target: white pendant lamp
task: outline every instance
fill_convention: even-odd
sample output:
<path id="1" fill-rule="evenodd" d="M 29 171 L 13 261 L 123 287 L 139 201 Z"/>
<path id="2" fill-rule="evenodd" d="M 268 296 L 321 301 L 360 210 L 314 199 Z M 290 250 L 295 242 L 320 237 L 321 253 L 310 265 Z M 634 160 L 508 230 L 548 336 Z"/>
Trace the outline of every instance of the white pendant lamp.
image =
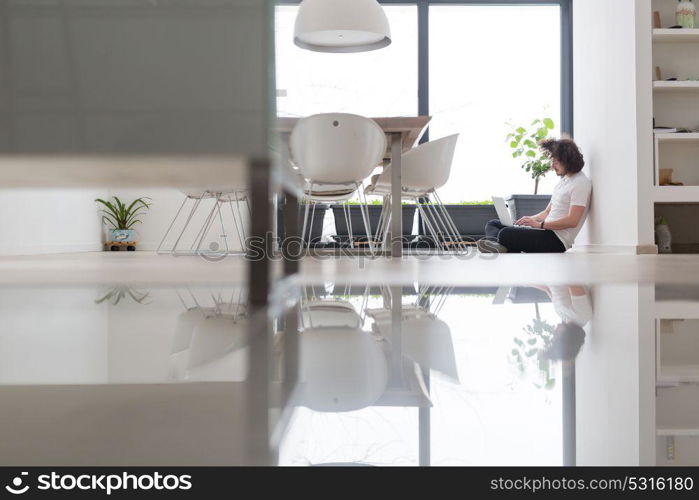
<path id="1" fill-rule="evenodd" d="M 390 45 L 391 41 L 390 27 L 385 12 L 376 0 L 303 0 L 300 5 L 295 25 L 295 44 L 304 49 L 319 52 L 343 53 L 362 52 L 376 50 Z"/>

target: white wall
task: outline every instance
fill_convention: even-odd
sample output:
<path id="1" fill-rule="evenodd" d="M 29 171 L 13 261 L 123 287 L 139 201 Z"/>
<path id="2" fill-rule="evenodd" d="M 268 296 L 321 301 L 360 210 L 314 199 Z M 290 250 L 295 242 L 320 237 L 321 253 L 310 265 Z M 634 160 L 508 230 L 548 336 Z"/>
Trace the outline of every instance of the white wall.
<path id="1" fill-rule="evenodd" d="M 599 465 L 612 466 L 650 465 L 655 458 L 655 392 L 654 321 L 652 315 L 653 286 L 629 284 L 598 286 L 593 291 L 594 315 L 584 348 L 576 361 L 577 464 L 581 466 Z"/>
<path id="2" fill-rule="evenodd" d="M 585 155 L 587 164 L 586 170 L 594 185 L 593 202 L 587 226 L 581 235 L 581 243 L 591 250 L 644 251 L 643 245 L 653 245 L 652 224 L 646 223 L 653 213 L 649 194 L 652 181 L 652 130 L 651 35 L 650 0 L 586 0 L 574 2 L 574 51 L 575 137 Z"/>
<path id="3" fill-rule="evenodd" d="M 102 249 L 101 224 L 94 198 L 106 196 L 106 191 L 80 190 L 1 190 L 0 195 L 0 256 L 57 253 L 85 251 L 97 251 Z"/>

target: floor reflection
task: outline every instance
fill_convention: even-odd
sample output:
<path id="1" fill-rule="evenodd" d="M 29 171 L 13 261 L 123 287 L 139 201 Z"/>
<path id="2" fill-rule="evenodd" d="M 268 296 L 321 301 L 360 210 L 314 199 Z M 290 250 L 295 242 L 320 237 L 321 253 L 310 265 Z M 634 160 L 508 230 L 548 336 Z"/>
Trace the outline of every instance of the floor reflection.
<path id="1" fill-rule="evenodd" d="M 336 463 L 391 465 L 573 464 L 575 460 L 575 357 L 583 346 L 592 311 L 589 290 L 583 286 L 563 287 L 504 287 L 482 288 L 339 286 L 330 285 L 305 289 L 301 306 L 301 368 L 297 408 L 281 447 L 280 462 L 289 465 Z"/>
<path id="2" fill-rule="evenodd" d="M 252 314 L 243 287 L 190 287 L 0 288 L 0 464 L 53 465 L 183 465 L 266 464 L 295 465 L 699 465 L 699 300 L 694 288 L 632 283 L 597 285 L 550 285 L 473 287 L 350 285 L 322 283 L 290 289 L 279 306 Z"/>

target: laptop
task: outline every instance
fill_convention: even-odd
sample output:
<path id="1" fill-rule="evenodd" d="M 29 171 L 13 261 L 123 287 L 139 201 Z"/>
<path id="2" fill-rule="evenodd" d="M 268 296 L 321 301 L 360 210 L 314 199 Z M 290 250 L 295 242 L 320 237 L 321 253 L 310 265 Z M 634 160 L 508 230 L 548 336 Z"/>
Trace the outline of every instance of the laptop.
<path id="1" fill-rule="evenodd" d="M 528 228 L 526 229 L 544 230 L 540 228 L 533 228 L 529 226 L 524 226 L 516 225 L 512 215 L 506 203 L 504 198 L 500 197 L 493 196 L 492 199 L 499 219 L 502 224 L 509 227 Z"/>

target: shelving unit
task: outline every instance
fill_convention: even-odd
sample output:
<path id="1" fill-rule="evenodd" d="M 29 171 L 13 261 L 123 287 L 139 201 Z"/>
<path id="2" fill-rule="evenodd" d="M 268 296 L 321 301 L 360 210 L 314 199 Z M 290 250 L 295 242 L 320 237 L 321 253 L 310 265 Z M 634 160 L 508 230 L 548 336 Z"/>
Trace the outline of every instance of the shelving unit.
<path id="1" fill-rule="evenodd" d="M 659 43 L 699 43 L 699 29 L 653 29 L 653 41 Z"/>
<path id="2" fill-rule="evenodd" d="M 683 204 L 699 204 L 699 186 L 655 186 L 653 193 L 654 193 L 653 200 L 656 203 Z"/>
<path id="3" fill-rule="evenodd" d="M 654 91 L 657 93 L 666 92 L 664 93 L 673 92 L 677 93 L 682 92 L 699 92 L 699 81 L 654 81 L 653 83 Z"/>
<path id="4" fill-rule="evenodd" d="M 654 167 L 653 186 L 647 191 L 654 206 L 654 217 L 662 216 L 668 220 L 673 240 L 673 253 L 699 253 L 699 234 L 693 229 L 699 217 L 699 133 L 659 133 L 654 135 Z M 699 79 L 699 29 L 656 29 L 649 30 L 653 48 L 652 68 L 660 68 L 662 80 L 652 81 L 653 111 L 656 127 L 699 128 L 699 82 L 693 79 Z M 675 3 L 662 0 L 653 0 L 649 19 L 653 18 L 653 11 L 659 12 L 661 26 L 668 27 L 675 24 Z M 685 184 L 681 186 L 660 186 L 661 169 L 672 170 L 672 182 Z M 674 76 L 677 80 L 667 81 Z M 655 219 L 648 222 L 654 225 Z"/>

